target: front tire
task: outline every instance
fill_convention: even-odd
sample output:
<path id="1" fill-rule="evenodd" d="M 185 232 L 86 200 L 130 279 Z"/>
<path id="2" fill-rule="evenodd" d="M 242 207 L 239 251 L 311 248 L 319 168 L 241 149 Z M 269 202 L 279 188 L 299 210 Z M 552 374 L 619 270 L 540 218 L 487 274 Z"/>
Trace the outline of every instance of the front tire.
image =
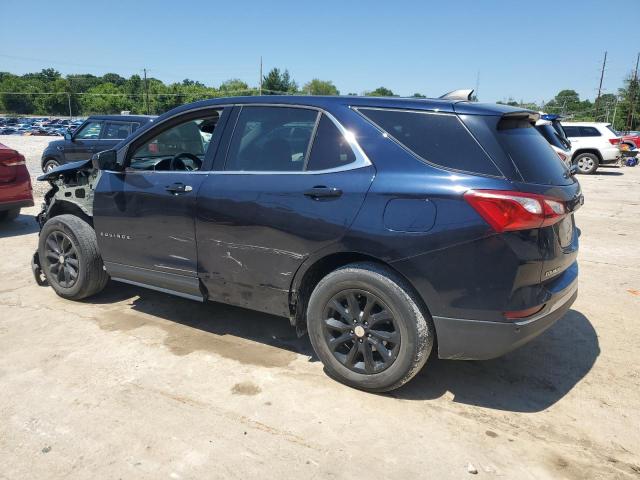
<path id="1" fill-rule="evenodd" d="M 598 157 L 594 154 L 590 153 L 584 153 L 579 155 L 578 155 L 574 161 L 578 168 L 578 172 L 582 174 L 591 174 L 595 173 L 599 166 L 599 161 Z"/>
<path id="2" fill-rule="evenodd" d="M 53 159 L 47 159 L 43 165 L 43 170 L 44 174 L 49 172 L 55 168 L 57 168 L 60 164 L 57 160 Z"/>
<path id="3" fill-rule="evenodd" d="M 321 280 L 312 292 L 307 309 L 307 326 L 311 342 L 316 353 L 324 365 L 329 376 L 347 385 L 370 392 L 384 392 L 398 388 L 410 380 L 423 366 L 429 357 L 434 341 L 435 331 L 430 315 L 421 308 L 421 303 L 403 279 L 389 269 L 374 263 L 354 263 L 333 271 Z"/>
<path id="4" fill-rule="evenodd" d="M 94 295 L 104 289 L 108 281 L 108 275 L 104 269 L 103 263 L 99 253 L 95 232 L 91 226 L 83 220 L 75 216 L 66 214 L 51 218 L 45 223 L 40 234 L 39 243 L 39 256 L 43 272 L 51 286 L 58 295 L 66 299 L 79 300 Z"/>
<path id="5" fill-rule="evenodd" d="M 8 222 L 14 220 L 19 216 L 20 212 L 20 208 L 16 208 L 18 209 L 5 210 L 0 212 L 0 222 Z"/>

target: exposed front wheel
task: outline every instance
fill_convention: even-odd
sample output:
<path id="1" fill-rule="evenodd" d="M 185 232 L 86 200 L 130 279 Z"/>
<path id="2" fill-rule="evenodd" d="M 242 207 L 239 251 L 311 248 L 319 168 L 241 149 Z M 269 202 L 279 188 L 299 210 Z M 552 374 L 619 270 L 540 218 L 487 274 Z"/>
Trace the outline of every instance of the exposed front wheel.
<path id="1" fill-rule="evenodd" d="M 388 391 L 399 387 L 411 379 L 424 365 L 432 349 L 434 334 L 433 323 L 428 313 L 424 312 L 410 287 L 393 271 L 373 263 L 356 263 L 341 268 L 329 274 L 319 282 L 310 297 L 307 312 L 307 325 L 311 343 L 329 375 L 341 382 L 356 388 L 374 392 Z"/>
<path id="2" fill-rule="evenodd" d="M 77 300 L 93 295 L 101 291 L 107 284 L 108 276 L 103 267 L 103 263 L 99 254 L 95 232 L 90 225 L 78 217 L 66 214 L 51 218 L 45 223 L 40 234 L 39 243 L 39 256 L 42 270 L 51 286 L 59 296 L 66 298 Z"/>
<path id="3" fill-rule="evenodd" d="M 594 154 L 588 153 L 584 153 L 576 156 L 575 163 L 578 168 L 578 172 L 582 174 L 593 174 L 598 169 L 599 163 L 598 157 Z"/>

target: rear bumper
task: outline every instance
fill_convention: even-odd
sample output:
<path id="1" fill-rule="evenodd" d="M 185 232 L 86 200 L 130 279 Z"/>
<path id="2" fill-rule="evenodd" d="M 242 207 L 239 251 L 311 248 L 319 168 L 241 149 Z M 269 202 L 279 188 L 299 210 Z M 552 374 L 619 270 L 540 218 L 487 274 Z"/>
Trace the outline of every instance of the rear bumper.
<path id="1" fill-rule="evenodd" d="M 34 206 L 34 202 L 32 198 L 26 199 L 18 201 L 6 202 L 0 202 L 0 211 L 12 210 L 14 209 L 30 207 Z"/>
<path id="2" fill-rule="evenodd" d="M 556 295 L 553 301 L 547 303 L 541 312 L 530 318 L 517 322 L 498 322 L 439 317 L 433 317 L 438 341 L 438 354 L 440 358 L 449 359 L 474 360 L 482 360 L 494 358 L 502 355 L 523 345 L 542 333 L 551 326 L 567 312 L 577 297 L 578 287 L 576 278 L 572 283 Z"/>

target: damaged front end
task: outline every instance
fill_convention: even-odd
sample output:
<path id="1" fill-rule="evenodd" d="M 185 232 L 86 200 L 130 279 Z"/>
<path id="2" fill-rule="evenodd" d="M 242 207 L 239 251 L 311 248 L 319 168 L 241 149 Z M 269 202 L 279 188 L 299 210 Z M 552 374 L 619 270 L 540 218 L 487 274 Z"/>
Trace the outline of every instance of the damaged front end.
<path id="1" fill-rule="evenodd" d="M 100 177 L 101 170 L 94 168 L 91 160 L 83 161 L 63 165 L 37 178 L 40 181 L 48 181 L 52 187 L 45 195 L 42 210 L 36 217 L 41 230 L 48 219 L 61 214 L 72 214 L 81 217 L 92 225 L 94 189 Z"/>
<path id="2" fill-rule="evenodd" d="M 36 217 L 40 230 L 50 218 L 63 214 L 71 214 L 79 217 L 93 225 L 93 207 L 94 189 L 100 177 L 101 171 L 93 167 L 92 160 L 86 160 L 63 165 L 37 178 L 38 181 L 48 181 L 52 188 L 45 194 L 41 212 Z M 36 250 L 32 258 L 31 266 L 37 285 L 44 286 L 48 285 L 46 277 L 42 270 L 38 251 Z"/>

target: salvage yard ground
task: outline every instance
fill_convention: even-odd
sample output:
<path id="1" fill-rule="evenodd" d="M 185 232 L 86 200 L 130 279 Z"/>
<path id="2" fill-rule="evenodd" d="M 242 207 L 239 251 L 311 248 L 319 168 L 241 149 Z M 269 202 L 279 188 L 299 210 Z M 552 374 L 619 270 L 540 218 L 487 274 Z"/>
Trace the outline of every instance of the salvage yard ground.
<path id="1" fill-rule="evenodd" d="M 580 179 L 587 201 L 576 217 L 582 231 L 580 257 L 580 294 L 571 311 L 545 334 L 519 350 L 491 362 L 432 361 L 410 384 L 388 395 L 371 395 L 345 387 L 326 377 L 306 338 L 298 339 L 287 320 L 215 303 L 204 304 L 112 282 L 101 295 L 76 303 L 59 299 L 51 289 L 36 286 L 28 264 L 37 244 L 36 208 L 25 210 L 15 223 L 0 226 L 0 467 L 0 479 L 54 478 L 410 478 L 457 479 L 474 476 L 468 470 L 477 470 L 476 478 L 605 478 L 640 479 L 640 168 L 610 168 Z M 1 142 L 26 154 L 32 176 L 39 174 L 40 155 L 49 138 L 6 136 Z M 38 206 L 47 185 L 35 185 Z"/>

